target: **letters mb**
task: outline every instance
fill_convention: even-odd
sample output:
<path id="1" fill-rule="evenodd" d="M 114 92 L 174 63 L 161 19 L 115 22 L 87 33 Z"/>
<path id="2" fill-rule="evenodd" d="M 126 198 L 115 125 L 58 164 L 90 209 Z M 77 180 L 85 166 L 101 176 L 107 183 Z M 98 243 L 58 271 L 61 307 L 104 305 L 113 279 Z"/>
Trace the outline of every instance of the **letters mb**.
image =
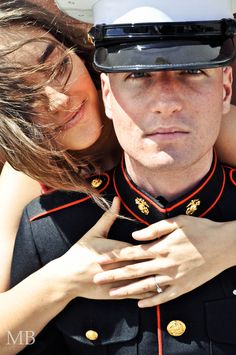
<path id="1" fill-rule="evenodd" d="M 35 341 L 35 335 L 34 331 L 19 331 L 15 336 L 10 332 L 12 331 L 8 331 L 8 340 L 7 344 L 10 345 L 10 344 L 23 345 L 32 345 Z"/>

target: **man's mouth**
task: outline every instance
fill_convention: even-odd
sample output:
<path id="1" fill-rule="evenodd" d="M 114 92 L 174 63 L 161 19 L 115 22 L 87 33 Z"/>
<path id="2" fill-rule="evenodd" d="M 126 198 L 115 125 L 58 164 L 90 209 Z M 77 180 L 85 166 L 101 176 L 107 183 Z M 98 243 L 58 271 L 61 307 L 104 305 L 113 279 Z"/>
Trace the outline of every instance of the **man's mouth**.
<path id="1" fill-rule="evenodd" d="M 146 134 L 145 136 L 149 138 L 155 138 L 166 139 L 170 138 L 171 139 L 180 137 L 189 133 L 185 128 L 179 127 L 160 127 Z"/>

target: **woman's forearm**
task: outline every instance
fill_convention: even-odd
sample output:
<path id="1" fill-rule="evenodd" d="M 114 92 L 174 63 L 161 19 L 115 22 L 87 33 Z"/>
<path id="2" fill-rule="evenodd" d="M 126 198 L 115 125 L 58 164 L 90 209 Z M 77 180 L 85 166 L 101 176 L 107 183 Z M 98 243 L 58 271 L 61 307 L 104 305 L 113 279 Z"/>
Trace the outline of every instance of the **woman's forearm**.
<path id="1" fill-rule="evenodd" d="M 50 263 L 30 276 L 8 291 L 0 294 L 0 313 L 1 317 L 0 328 L 0 343 L 1 355 L 11 355 L 23 349 L 30 341 L 34 341 L 34 337 L 44 328 L 46 324 L 60 312 L 67 304 L 71 298 L 62 285 L 55 280 L 55 271 L 52 263 Z"/>

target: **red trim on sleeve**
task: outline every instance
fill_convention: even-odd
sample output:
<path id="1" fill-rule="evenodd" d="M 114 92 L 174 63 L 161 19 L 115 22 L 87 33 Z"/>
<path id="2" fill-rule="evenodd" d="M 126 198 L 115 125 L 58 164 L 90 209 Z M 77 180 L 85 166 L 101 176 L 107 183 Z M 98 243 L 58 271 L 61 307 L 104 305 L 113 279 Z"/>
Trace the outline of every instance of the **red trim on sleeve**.
<path id="1" fill-rule="evenodd" d="M 91 198 L 90 196 L 86 196 L 86 197 L 80 200 L 77 200 L 67 204 L 59 206 L 50 210 L 43 212 L 35 216 L 30 218 L 29 221 L 31 222 L 39 218 L 47 215 L 52 213 L 69 207 L 83 202 Z"/>

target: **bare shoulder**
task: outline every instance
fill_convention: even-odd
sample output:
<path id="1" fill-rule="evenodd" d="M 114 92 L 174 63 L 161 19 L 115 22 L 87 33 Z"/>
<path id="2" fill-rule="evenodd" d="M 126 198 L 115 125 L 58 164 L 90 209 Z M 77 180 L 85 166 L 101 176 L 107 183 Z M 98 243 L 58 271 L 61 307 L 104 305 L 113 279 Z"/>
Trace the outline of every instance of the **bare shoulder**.
<path id="1" fill-rule="evenodd" d="M 21 172 L 15 170 L 7 163 L 4 164 L 0 178 L 0 217 L 0 226 L 3 215 L 6 218 L 16 222 L 18 227 L 20 215 L 21 216 L 23 208 L 34 198 L 40 195 L 41 189 L 39 183 Z"/>
<path id="2" fill-rule="evenodd" d="M 9 278 L 12 256 L 16 236 L 22 212 L 25 206 L 34 198 L 40 194 L 40 187 L 38 183 L 24 174 L 13 169 L 7 162 L 3 167 L 0 179 L 0 292 L 6 290 L 9 284 Z"/>

